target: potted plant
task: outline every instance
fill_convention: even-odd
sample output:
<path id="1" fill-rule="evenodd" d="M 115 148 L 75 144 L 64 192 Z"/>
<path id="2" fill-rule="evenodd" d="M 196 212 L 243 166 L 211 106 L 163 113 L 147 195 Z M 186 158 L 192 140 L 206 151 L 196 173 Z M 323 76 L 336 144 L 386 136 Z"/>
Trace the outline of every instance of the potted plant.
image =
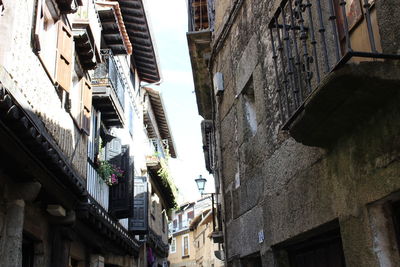
<path id="1" fill-rule="evenodd" d="M 115 165 L 103 160 L 99 160 L 97 170 L 99 175 L 105 183 L 111 186 L 118 184 L 119 180 L 122 179 L 124 172 L 122 169 Z"/>

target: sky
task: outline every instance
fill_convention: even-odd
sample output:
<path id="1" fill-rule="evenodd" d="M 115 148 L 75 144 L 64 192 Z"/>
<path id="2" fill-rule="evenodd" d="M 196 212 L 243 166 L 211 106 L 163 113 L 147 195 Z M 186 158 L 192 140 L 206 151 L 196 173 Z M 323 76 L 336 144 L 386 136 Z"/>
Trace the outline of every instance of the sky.
<path id="1" fill-rule="evenodd" d="M 213 192 L 215 191 L 212 177 L 205 168 L 200 124 L 203 118 L 198 113 L 194 89 L 193 80 L 186 36 L 187 28 L 187 7 L 186 0 L 174 0 L 172 5 L 171 1 L 161 0 L 146 0 L 147 11 L 155 45 L 158 53 L 159 63 L 163 79 L 161 85 L 152 87 L 161 91 L 178 156 L 178 159 L 170 159 L 169 164 L 171 173 L 178 188 L 180 193 L 179 204 L 189 201 L 192 201 L 201 198 L 194 180 L 201 175 L 207 179 L 205 192 Z"/>

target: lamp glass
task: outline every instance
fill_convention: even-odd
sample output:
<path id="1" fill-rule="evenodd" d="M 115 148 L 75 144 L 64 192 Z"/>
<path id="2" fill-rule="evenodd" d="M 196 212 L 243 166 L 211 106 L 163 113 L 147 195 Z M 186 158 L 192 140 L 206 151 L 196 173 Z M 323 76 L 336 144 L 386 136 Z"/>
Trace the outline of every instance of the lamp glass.
<path id="1" fill-rule="evenodd" d="M 203 192 L 205 188 L 205 184 L 207 180 L 200 175 L 199 178 L 195 179 L 195 181 L 197 185 L 198 189 L 201 192 L 199 193 L 203 193 Z"/>

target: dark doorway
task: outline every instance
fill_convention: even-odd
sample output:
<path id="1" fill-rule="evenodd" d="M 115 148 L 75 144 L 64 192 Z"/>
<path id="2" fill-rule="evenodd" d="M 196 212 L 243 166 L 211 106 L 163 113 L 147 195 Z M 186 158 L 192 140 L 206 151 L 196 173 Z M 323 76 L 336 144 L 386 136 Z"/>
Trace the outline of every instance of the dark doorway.
<path id="1" fill-rule="evenodd" d="M 241 258 L 240 262 L 242 267 L 261 267 L 262 265 L 261 257 L 259 253 L 255 253 L 248 256 Z"/>
<path id="2" fill-rule="evenodd" d="M 23 236 L 22 251 L 22 267 L 33 267 L 34 265 L 34 240 L 25 235 Z"/>
<path id="3" fill-rule="evenodd" d="M 339 229 L 324 233 L 297 244 L 287 249 L 291 267 L 345 267 L 345 263 L 340 233 Z"/>

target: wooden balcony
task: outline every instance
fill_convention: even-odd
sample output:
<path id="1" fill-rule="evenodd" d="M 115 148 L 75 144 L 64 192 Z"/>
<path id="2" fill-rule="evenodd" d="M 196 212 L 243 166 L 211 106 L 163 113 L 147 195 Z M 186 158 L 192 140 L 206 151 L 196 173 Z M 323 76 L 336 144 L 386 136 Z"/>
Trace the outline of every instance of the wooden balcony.
<path id="1" fill-rule="evenodd" d="M 74 37 L 76 51 L 79 57 L 81 63 L 84 69 L 94 69 L 96 66 L 96 64 L 101 62 L 100 52 L 100 48 L 101 34 L 102 28 L 99 21 L 99 17 L 94 4 L 93 0 L 84 0 L 82 4 L 74 15 L 72 21 L 72 25 Z"/>
<path id="2" fill-rule="evenodd" d="M 354 1 L 300 1 L 283 0 L 276 11 L 269 24 L 273 68 L 275 72 L 275 80 L 283 129 L 288 131 L 297 141 L 309 146 L 330 147 L 341 137 L 369 118 L 394 95 L 399 85 L 399 67 L 392 61 L 399 59 L 398 47 L 393 47 L 393 43 L 398 43 L 400 31 L 392 26 L 387 18 L 394 15 L 389 3 L 376 3 L 370 0 Z M 388 29 L 392 29 L 389 34 L 383 35 Z M 400 7 L 396 7 L 398 12 Z"/>
<path id="3" fill-rule="evenodd" d="M 97 172 L 90 163 L 88 163 L 87 170 L 87 190 L 90 195 L 93 199 L 97 201 L 98 204 L 108 212 L 109 204 L 109 186 L 102 180 Z"/>
<path id="4" fill-rule="evenodd" d="M 124 99 L 125 89 L 127 86 L 122 76 L 123 74 L 119 69 L 111 51 L 107 50 L 102 52 L 104 62 L 98 65 L 95 71 L 92 79 L 93 101 L 93 106 L 101 112 L 102 121 L 107 128 L 115 126 L 116 127 L 121 127 L 125 124 L 124 109 Z"/>
<path id="5" fill-rule="evenodd" d="M 167 140 L 161 141 L 156 138 L 152 139 L 150 139 L 149 142 L 148 148 L 146 154 L 146 164 L 148 168 L 152 169 L 157 170 L 161 168 L 161 159 L 165 158 L 164 146 L 166 145 L 161 142 L 165 142 L 167 145 Z"/>

